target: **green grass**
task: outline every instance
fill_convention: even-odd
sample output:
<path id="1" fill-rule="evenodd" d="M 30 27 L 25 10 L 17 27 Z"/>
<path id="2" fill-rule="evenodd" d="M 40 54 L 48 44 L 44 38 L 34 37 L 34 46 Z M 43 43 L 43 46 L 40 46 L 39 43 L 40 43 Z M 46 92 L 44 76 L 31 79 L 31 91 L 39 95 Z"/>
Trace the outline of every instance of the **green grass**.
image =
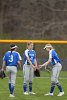
<path id="1" fill-rule="evenodd" d="M 54 93 L 54 96 L 50 97 L 52 96 L 44 96 L 44 92 L 45 93 L 49 92 L 50 86 L 50 78 L 34 78 L 33 83 L 33 91 L 36 92 L 36 95 L 31 95 L 27 96 L 23 95 L 23 90 L 22 86 L 23 82 L 23 77 L 17 77 L 15 89 L 15 98 L 9 98 L 9 93 L 8 86 L 7 82 L 8 84 L 8 79 L 6 78 L 2 80 L 0 78 L 0 100 L 67 100 L 67 79 L 63 78 L 67 76 L 67 72 L 65 71 L 66 72 L 61 72 L 60 77 L 64 77 L 59 79 L 59 80 L 61 84 L 62 85 L 65 92 L 65 95 L 61 97 L 57 97 L 57 95 L 59 92 L 56 86 Z M 41 71 L 41 76 L 50 76 L 48 73 L 43 71 L 42 73 Z M 18 74 L 18 76 L 22 76 L 22 72 L 19 71 Z"/>

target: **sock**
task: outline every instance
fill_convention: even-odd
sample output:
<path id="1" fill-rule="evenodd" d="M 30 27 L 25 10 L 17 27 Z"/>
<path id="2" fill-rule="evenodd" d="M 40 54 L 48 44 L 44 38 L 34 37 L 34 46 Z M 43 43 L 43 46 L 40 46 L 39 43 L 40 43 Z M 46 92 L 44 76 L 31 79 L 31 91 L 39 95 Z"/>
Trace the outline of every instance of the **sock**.
<path id="1" fill-rule="evenodd" d="M 29 83 L 29 92 L 32 92 L 32 83 Z"/>
<path id="2" fill-rule="evenodd" d="M 54 92 L 55 84 L 56 83 L 51 83 L 51 86 L 50 93 L 53 93 Z"/>
<path id="3" fill-rule="evenodd" d="M 11 95 L 11 83 L 9 83 L 9 87 L 10 93 Z"/>
<path id="4" fill-rule="evenodd" d="M 63 92 L 62 88 L 60 84 L 61 83 L 57 83 L 57 86 L 61 93 L 62 92 Z"/>
<path id="5" fill-rule="evenodd" d="M 27 84 L 25 82 L 23 86 L 24 92 L 28 91 L 27 90 Z"/>
<path id="6" fill-rule="evenodd" d="M 15 93 L 14 92 L 14 86 L 15 85 L 11 84 L 11 94 Z"/>

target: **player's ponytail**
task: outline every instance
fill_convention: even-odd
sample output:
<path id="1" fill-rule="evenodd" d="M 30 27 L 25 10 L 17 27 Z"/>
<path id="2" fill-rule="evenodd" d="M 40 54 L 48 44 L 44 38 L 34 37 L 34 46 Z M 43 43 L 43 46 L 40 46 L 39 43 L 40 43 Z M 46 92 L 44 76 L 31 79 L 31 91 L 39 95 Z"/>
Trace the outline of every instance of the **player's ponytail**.
<path id="1" fill-rule="evenodd" d="M 12 51 L 11 49 L 10 55 L 12 55 Z"/>

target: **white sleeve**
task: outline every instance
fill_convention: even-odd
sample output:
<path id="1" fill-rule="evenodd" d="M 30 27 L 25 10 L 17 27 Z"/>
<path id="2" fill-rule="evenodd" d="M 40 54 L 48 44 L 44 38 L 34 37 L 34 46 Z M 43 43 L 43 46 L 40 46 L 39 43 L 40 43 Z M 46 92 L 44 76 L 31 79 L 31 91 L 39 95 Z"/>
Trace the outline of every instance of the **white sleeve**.
<path id="1" fill-rule="evenodd" d="M 19 60 L 22 60 L 22 58 L 18 52 L 19 58 Z"/>
<path id="2" fill-rule="evenodd" d="M 28 54 L 28 50 L 25 50 L 25 56 L 28 57 L 29 57 Z"/>
<path id="3" fill-rule="evenodd" d="M 20 55 L 19 53 L 19 59 L 22 60 L 21 56 Z"/>
<path id="4" fill-rule="evenodd" d="M 52 57 L 52 49 L 49 53 L 49 59 L 53 58 Z"/>

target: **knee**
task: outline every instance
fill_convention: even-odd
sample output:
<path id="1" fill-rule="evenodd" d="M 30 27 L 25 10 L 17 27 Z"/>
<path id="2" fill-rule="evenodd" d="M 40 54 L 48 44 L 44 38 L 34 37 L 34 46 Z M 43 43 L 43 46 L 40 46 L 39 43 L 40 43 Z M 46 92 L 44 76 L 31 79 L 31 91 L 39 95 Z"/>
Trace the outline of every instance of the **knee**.
<path id="1" fill-rule="evenodd" d="M 55 77 L 53 75 L 51 78 L 51 82 L 55 82 Z"/>
<path id="2" fill-rule="evenodd" d="M 51 87 L 55 86 L 55 82 L 52 82 L 51 85 Z"/>
<path id="3" fill-rule="evenodd" d="M 15 86 L 15 80 L 9 80 L 8 83 L 13 84 L 11 85 Z"/>
<path id="4" fill-rule="evenodd" d="M 29 82 L 29 78 L 24 77 L 24 83 L 25 83 Z"/>
<path id="5" fill-rule="evenodd" d="M 55 84 L 58 86 L 60 86 L 60 83 L 58 82 Z"/>
<path id="6" fill-rule="evenodd" d="M 15 87 L 15 80 L 11 80 L 11 85 L 12 83 Z"/>
<path id="7" fill-rule="evenodd" d="M 51 82 L 58 83 L 58 81 L 56 77 L 54 76 L 51 77 Z"/>

